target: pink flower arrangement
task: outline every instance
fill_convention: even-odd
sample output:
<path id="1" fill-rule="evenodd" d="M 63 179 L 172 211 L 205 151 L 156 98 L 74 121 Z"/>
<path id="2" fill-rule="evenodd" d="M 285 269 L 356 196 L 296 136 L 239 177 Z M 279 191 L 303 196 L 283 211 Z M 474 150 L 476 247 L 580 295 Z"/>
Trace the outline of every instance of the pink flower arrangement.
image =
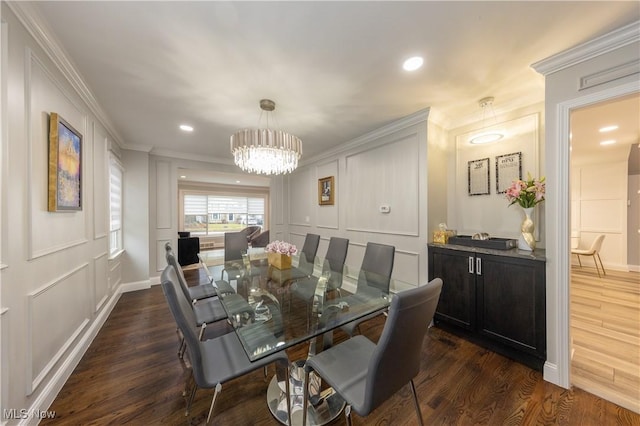
<path id="1" fill-rule="evenodd" d="M 266 252 L 278 253 L 291 256 L 297 253 L 297 247 L 290 243 L 282 241 L 277 240 L 270 243 L 266 246 Z"/>
<path id="2" fill-rule="evenodd" d="M 545 200 L 545 178 L 535 179 L 528 173 L 527 180 L 515 180 L 507 190 L 506 193 L 506 197 L 510 204 L 508 205 L 510 206 L 516 203 L 524 208 L 530 208 Z"/>

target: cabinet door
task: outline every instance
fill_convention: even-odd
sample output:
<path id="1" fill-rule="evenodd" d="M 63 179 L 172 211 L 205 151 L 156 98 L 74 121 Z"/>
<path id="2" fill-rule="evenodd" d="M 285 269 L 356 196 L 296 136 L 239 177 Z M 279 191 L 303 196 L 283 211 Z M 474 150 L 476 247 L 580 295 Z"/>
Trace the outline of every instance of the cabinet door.
<path id="1" fill-rule="evenodd" d="M 443 285 L 435 316 L 436 321 L 443 321 L 470 330 L 475 329 L 476 305 L 475 276 L 470 271 L 470 264 L 473 264 L 473 253 L 461 251 L 442 249 L 431 247 L 430 252 L 429 272 L 430 279 L 442 277 Z"/>
<path id="2" fill-rule="evenodd" d="M 477 306 L 478 329 L 480 333 L 511 347 L 544 358 L 546 353 L 546 332 L 544 274 L 544 263 L 540 262 L 488 255 L 478 255 L 476 264 Z"/>

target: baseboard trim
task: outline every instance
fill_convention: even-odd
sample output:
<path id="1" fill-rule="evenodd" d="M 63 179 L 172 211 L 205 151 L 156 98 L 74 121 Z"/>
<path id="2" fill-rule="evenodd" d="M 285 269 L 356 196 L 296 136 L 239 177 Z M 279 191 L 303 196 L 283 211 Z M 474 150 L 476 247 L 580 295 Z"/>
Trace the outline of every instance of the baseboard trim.
<path id="1" fill-rule="evenodd" d="M 568 388 L 569 387 L 562 384 L 560 378 L 557 365 L 553 363 L 546 361 L 543 367 L 543 379 L 546 381 L 554 384 L 564 388 Z"/>
<path id="2" fill-rule="evenodd" d="M 152 286 L 150 280 L 142 280 L 144 281 L 140 281 L 134 282 L 121 284 L 118 289 L 119 293 L 124 293 L 141 290 L 148 289 Z"/>

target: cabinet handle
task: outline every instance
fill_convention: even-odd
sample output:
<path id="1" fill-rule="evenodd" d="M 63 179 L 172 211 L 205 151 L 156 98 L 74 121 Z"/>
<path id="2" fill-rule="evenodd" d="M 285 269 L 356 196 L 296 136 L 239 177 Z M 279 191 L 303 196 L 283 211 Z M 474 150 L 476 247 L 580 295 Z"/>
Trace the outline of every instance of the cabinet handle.
<path id="1" fill-rule="evenodd" d="M 468 260 L 469 264 L 469 273 L 472 274 L 474 273 L 474 258 L 473 256 L 469 256 Z"/>
<path id="2" fill-rule="evenodd" d="M 477 257 L 479 258 L 476 258 L 476 274 L 478 275 L 482 275 L 482 271 L 481 258 Z"/>

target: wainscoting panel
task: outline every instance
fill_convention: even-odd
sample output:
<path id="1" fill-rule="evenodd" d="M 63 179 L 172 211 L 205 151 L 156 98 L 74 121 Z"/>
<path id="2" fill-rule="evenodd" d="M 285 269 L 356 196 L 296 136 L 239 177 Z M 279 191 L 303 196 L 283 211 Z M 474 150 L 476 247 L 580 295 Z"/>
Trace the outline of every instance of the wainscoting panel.
<path id="1" fill-rule="evenodd" d="M 109 293 L 113 292 L 122 282 L 122 265 L 119 258 L 108 261 L 109 275 Z"/>
<path id="2" fill-rule="evenodd" d="M 626 231 L 626 206 L 623 200 L 581 200 L 580 223 L 581 231 L 595 231 L 620 233 Z"/>
<path id="3" fill-rule="evenodd" d="M 315 182 L 313 170 L 308 167 L 303 169 L 299 169 L 291 175 L 288 180 L 289 184 L 289 195 L 288 199 L 292 201 L 289 206 L 289 225 L 310 226 L 312 220 L 311 215 L 311 207 L 317 203 L 314 198 L 317 189 L 312 185 Z"/>
<path id="4" fill-rule="evenodd" d="M 338 229 L 339 227 L 338 212 L 341 189 L 338 173 L 338 161 L 336 160 L 329 163 L 323 164 L 316 167 L 316 180 L 319 179 L 332 176 L 334 177 L 334 205 L 319 205 L 317 198 L 319 189 L 316 183 L 316 199 L 314 203 L 316 207 L 317 227 L 319 228 Z M 349 204 L 348 200 L 344 200 L 347 207 Z"/>
<path id="5" fill-rule="evenodd" d="M 27 295 L 27 328 L 28 332 L 27 369 L 27 394 L 31 394 L 53 368 L 89 323 L 90 316 L 90 287 L 86 284 L 90 281 L 88 263 L 84 263 L 66 274 L 32 292 Z"/>
<path id="6" fill-rule="evenodd" d="M 383 145 L 353 154 L 346 157 L 346 175 L 344 179 L 344 192 L 340 197 L 349 201 L 346 210 L 346 228 L 350 231 L 361 231 L 387 234 L 419 236 L 419 156 L 418 135 L 413 133 Z M 389 208 L 387 212 L 380 211 L 385 207 Z"/>
<path id="7" fill-rule="evenodd" d="M 95 312 L 98 312 L 107 300 L 109 295 L 108 268 L 108 253 L 104 252 L 94 258 L 94 278 Z"/>
<path id="8" fill-rule="evenodd" d="M 80 101 L 70 96 L 65 88 L 35 55 L 30 49 L 26 51 L 25 93 L 28 154 L 28 169 L 26 173 L 28 196 L 28 232 L 29 260 L 87 242 L 87 205 L 80 211 L 56 213 L 48 212 L 47 206 L 48 188 L 48 157 L 49 113 L 56 112 L 84 136 L 83 144 L 90 144 L 91 138 L 87 131 L 87 115 L 79 106 Z M 86 153 L 92 150 L 83 149 L 82 155 L 83 167 L 83 176 L 92 174 L 92 163 Z M 89 191 L 83 186 L 81 196 L 83 201 Z"/>
<path id="9" fill-rule="evenodd" d="M 171 180 L 171 164 L 167 161 L 157 161 L 156 164 L 156 226 L 157 229 L 171 229 L 172 195 L 171 187 L 173 188 Z"/>

